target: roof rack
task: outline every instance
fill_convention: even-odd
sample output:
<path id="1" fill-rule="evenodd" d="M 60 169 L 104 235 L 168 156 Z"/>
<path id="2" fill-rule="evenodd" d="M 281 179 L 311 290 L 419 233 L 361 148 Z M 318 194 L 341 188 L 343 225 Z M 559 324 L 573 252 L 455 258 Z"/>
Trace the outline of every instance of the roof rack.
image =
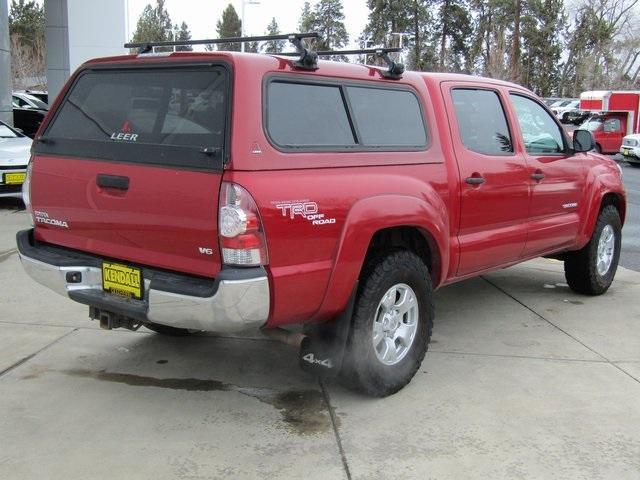
<path id="1" fill-rule="evenodd" d="M 304 39 L 319 38 L 318 32 L 309 32 L 307 33 L 295 33 L 274 35 L 258 36 L 236 37 L 213 39 L 174 41 L 142 42 L 132 42 L 124 44 L 124 48 L 138 48 L 138 54 L 152 53 L 153 47 L 197 45 L 239 43 L 263 41 L 288 40 L 296 47 L 297 51 L 292 55 L 300 55 L 300 58 L 294 63 L 297 68 L 308 70 L 317 70 L 317 55 L 306 46 Z"/>
<path id="2" fill-rule="evenodd" d="M 372 48 L 370 49 L 338 50 L 318 51 L 314 53 L 319 57 L 326 56 L 349 55 L 361 55 L 372 54 L 381 59 L 384 60 L 388 67 L 388 70 L 381 70 L 381 74 L 384 78 L 395 79 L 400 79 L 405 69 L 404 64 L 393 61 L 388 54 L 402 51 L 402 48 Z M 284 52 L 277 55 L 291 56 L 296 55 L 296 52 Z"/>

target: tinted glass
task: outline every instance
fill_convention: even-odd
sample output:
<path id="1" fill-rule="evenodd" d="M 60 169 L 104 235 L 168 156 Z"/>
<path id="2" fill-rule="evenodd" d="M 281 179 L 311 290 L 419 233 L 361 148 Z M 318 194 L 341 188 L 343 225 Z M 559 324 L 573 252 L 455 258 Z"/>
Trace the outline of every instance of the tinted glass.
<path id="1" fill-rule="evenodd" d="M 463 144 L 470 150 L 487 155 L 505 155 L 513 152 L 512 142 L 504 112 L 497 92 L 486 90 L 462 89 L 455 89 L 452 93 L 457 120 Z"/>
<path id="2" fill-rule="evenodd" d="M 340 90 L 339 86 L 299 84 L 299 83 L 271 82 L 268 86 L 267 125 L 270 136 L 276 144 L 283 146 L 351 146 L 355 144 L 354 136 L 349 122 L 345 105 Z"/>
<path id="3" fill-rule="evenodd" d="M 200 72 L 160 71 L 142 71 L 96 72 L 82 75 L 65 101 L 46 136 L 111 142 L 116 141 L 134 141 L 140 143 L 180 145 L 222 145 L 225 114 L 225 81 L 220 72 L 214 71 Z M 121 134 L 137 135 L 128 138 Z"/>
<path id="4" fill-rule="evenodd" d="M 518 120 L 523 137 L 525 148 L 528 153 L 536 154 L 559 153 L 564 151 L 564 145 L 563 136 L 558 125 L 554 121 L 552 116 L 540 105 L 536 102 L 523 96 L 511 94 L 511 98 Z"/>
<path id="5" fill-rule="evenodd" d="M 423 119 L 418 101 L 415 95 L 408 91 L 358 87 L 347 87 L 348 95 L 353 111 L 354 119 L 360 135 L 360 142 L 366 146 L 424 146 L 427 140 Z"/>
<path id="6" fill-rule="evenodd" d="M 217 67 L 195 68 L 128 69 L 101 71 L 90 71 L 81 75 L 74 84 L 44 135 L 53 141 L 36 146 L 43 153 L 53 153 L 102 158 L 143 163 L 205 168 L 215 165 L 222 159 L 221 151 L 224 146 L 227 111 L 227 96 L 228 76 L 225 69 Z M 202 154 L 204 148 L 214 154 Z"/>

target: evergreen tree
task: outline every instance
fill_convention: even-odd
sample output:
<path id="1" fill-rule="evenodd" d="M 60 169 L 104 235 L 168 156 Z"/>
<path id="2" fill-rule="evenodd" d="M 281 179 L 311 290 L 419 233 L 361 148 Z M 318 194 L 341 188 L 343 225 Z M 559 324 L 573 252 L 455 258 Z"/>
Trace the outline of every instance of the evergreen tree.
<path id="1" fill-rule="evenodd" d="M 442 71 L 453 71 L 458 72 L 464 70 L 468 63 L 469 53 L 471 48 L 470 41 L 472 31 L 471 18 L 468 12 L 468 7 L 464 0 L 441 0 L 438 12 L 438 19 L 435 26 L 434 42 L 438 45 L 439 50 L 438 61 L 438 69 Z"/>
<path id="2" fill-rule="evenodd" d="M 560 73 L 560 62 L 562 51 L 561 33 L 566 20 L 562 0 L 528 0 L 524 6 L 522 19 L 521 40 L 522 55 L 520 61 L 518 81 L 541 96 L 550 96 L 557 92 Z"/>
<path id="3" fill-rule="evenodd" d="M 179 28 L 177 24 L 174 27 L 174 37 L 176 41 L 187 41 L 192 39 L 191 34 L 187 24 L 183 21 Z M 189 45 L 185 45 L 181 46 L 177 46 L 175 51 L 192 51 L 193 47 Z"/>
<path id="4" fill-rule="evenodd" d="M 272 41 L 268 41 L 265 43 L 264 50 L 267 53 L 281 53 L 283 49 L 283 42 L 278 40 L 274 40 Z M 275 16 L 268 25 L 266 35 L 278 35 L 281 33 L 275 18 Z"/>
<path id="5" fill-rule="evenodd" d="M 40 43 L 44 40 L 45 22 L 44 6 L 39 5 L 34 1 L 16 0 L 12 0 L 9 13 L 9 31 L 11 37 L 17 36 L 20 42 L 24 45 L 34 46 L 39 39 Z"/>
<path id="6" fill-rule="evenodd" d="M 254 53 L 259 53 L 260 47 L 259 42 L 255 41 L 253 42 L 249 42 L 245 43 L 245 52 Z"/>
<path id="7" fill-rule="evenodd" d="M 307 33 L 312 32 L 315 25 L 315 21 L 313 12 L 309 1 L 305 1 L 300 17 L 298 25 L 298 31 L 301 33 Z"/>
<path id="8" fill-rule="evenodd" d="M 313 11 L 313 27 L 311 31 L 317 32 L 320 36 L 316 43 L 317 50 L 333 50 L 342 48 L 348 43 L 348 36 L 344 22 L 343 6 L 341 0 L 319 0 Z M 344 56 L 336 56 L 332 59 L 337 60 L 348 61 Z"/>
<path id="9" fill-rule="evenodd" d="M 137 22 L 136 29 L 133 35 L 133 42 L 147 42 L 168 41 L 173 39 L 173 26 L 169 15 L 165 7 L 165 0 L 156 0 L 156 6 L 152 7 L 150 3 L 145 7 Z M 157 48 L 158 51 L 172 50 L 172 48 Z"/>
<path id="10" fill-rule="evenodd" d="M 240 37 L 242 33 L 241 21 L 235 9 L 230 2 L 223 12 L 222 17 L 217 23 L 216 27 L 218 38 L 225 38 Z M 218 50 L 236 51 L 240 51 L 241 47 L 240 43 L 222 43 L 218 44 Z"/>

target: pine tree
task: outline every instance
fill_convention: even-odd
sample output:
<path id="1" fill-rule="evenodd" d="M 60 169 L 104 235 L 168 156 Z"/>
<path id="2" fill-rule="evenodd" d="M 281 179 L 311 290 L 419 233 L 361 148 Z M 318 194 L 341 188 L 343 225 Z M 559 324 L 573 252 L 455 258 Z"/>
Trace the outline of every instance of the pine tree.
<path id="1" fill-rule="evenodd" d="M 246 42 L 245 45 L 245 52 L 254 53 L 259 53 L 260 47 L 259 42 L 255 41 L 253 42 Z"/>
<path id="2" fill-rule="evenodd" d="M 550 96 L 557 92 L 560 73 L 559 69 L 562 50 L 562 27 L 566 21 L 562 0 L 528 0 L 524 6 L 521 33 L 521 46 L 522 50 L 519 69 L 519 81 L 540 96 Z"/>
<path id="3" fill-rule="evenodd" d="M 442 71 L 462 71 L 468 63 L 468 59 L 470 50 L 470 44 L 469 40 L 472 33 L 471 18 L 468 12 L 468 7 L 463 0 L 442 0 L 438 12 L 438 20 L 435 26 L 434 41 L 435 39 L 439 49 L 438 62 L 438 69 Z"/>
<path id="4" fill-rule="evenodd" d="M 320 36 L 316 43 L 318 50 L 333 50 L 342 48 L 348 43 L 348 36 L 344 22 L 343 6 L 341 0 L 320 0 L 315 6 L 313 13 L 313 31 L 317 32 Z M 332 59 L 337 60 L 348 61 L 344 56 L 337 56 Z"/>
<path id="5" fill-rule="evenodd" d="M 168 41 L 173 39 L 173 26 L 169 15 L 165 7 L 165 0 L 156 0 L 156 7 L 152 7 L 150 3 L 145 7 L 140 17 L 139 17 L 133 37 L 133 42 L 147 42 Z M 172 50 L 172 48 L 157 48 L 158 51 Z"/>
<path id="6" fill-rule="evenodd" d="M 9 13 L 9 31 L 11 37 L 17 36 L 22 44 L 32 46 L 39 40 L 44 40 L 45 22 L 45 18 L 44 7 L 34 1 L 16 0 L 12 0 Z"/>
<path id="7" fill-rule="evenodd" d="M 309 1 L 305 1 L 300 17 L 298 25 L 298 31 L 301 33 L 305 33 L 312 32 L 315 25 L 315 21 L 313 12 Z"/>
<path id="8" fill-rule="evenodd" d="M 283 49 L 283 42 L 278 40 L 274 40 L 272 41 L 267 41 L 264 46 L 264 51 L 267 53 L 281 53 Z M 281 33 L 275 18 L 275 16 L 268 25 L 266 35 L 278 35 Z"/>
<path id="9" fill-rule="evenodd" d="M 218 38 L 225 38 L 240 37 L 242 33 L 241 21 L 235 9 L 230 2 L 223 12 L 222 17 L 217 23 L 216 27 Z M 240 43 L 222 43 L 218 44 L 218 50 L 236 51 L 240 51 L 241 47 Z"/>
<path id="10" fill-rule="evenodd" d="M 192 39 L 191 34 L 187 24 L 183 21 L 179 28 L 177 24 L 174 27 L 174 37 L 176 41 L 187 41 Z M 181 46 L 177 46 L 175 51 L 192 51 L 193 47 L 189 45 L 185 45 Z"/>

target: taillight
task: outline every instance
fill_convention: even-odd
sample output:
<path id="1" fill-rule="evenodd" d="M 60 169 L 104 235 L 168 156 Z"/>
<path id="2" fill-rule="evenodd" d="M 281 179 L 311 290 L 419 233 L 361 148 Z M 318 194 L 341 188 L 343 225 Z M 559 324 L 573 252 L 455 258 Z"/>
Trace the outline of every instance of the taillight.
<path id="1" fill-rule="evenodd" d="M 268 259 L 265 236 L 257 205 L 249 193 L 239 185 L 223 181 L 220 195 L 219 222 L 219 233 L 223 263 L 228 265 L 249 266 L 267 265 Z"/>
<path id="2" fill-rule="evenodd" d="M 32 225 L 34 225 L 33 216 L 33 212 L 31 204 L 31 183 L 32 179 L 33 159 L 28 164 L 26 171 L 26 176 L 22 186 L 22 198 L 25 205 L 26 210 L 28 214 Z"/>

